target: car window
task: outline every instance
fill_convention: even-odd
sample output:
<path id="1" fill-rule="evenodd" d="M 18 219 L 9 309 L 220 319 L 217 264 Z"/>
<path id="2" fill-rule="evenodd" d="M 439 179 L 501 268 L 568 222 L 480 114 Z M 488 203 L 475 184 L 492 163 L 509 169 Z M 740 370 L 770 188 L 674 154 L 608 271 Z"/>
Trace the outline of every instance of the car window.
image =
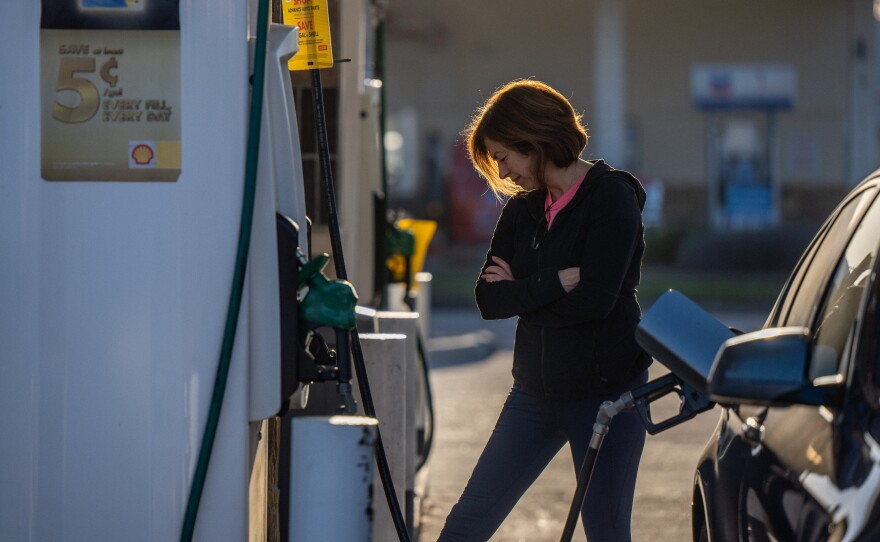
<path id="1" fill-rule="evenodd" d="M 837 374 L 841 360 L 847 356 L 852 342 L 852 332 L 859 307 L 870 278 L 877 252 L 878 240 L 880 236 L 880 200 L 874 202 L 859 224 L 843 254 L 835 267 L 823 300 L 813 332 L 814 339 L 809 378 Z"/>
<path id="2" fill-rule="evenodd" d="M 827 229 L 827 224 L 817 233 L 815 241 L 811 242 L 798 264 L 776 302 L 765 326 L 770 327 L 784 326 L 792 303 L 795 298 L 804 274 L 806 270 L 809 266 L 818 248 L 824 240 Z"/>
<path id="3" fill-rule="evenodd" d="M 833 222 L 826 230 L 824 238 L 816 245 L 811 260 L 804 260 L 786 293 L 786 298 L 780 306 L 782 319 L 777 325 L 810 327 L 823 290 L 829 270 L 840 253 L 842 248 L 847 241 L 854 221 L 860 217 L 865 207 L 870 204 L 877 190 L 872 188 L 862 192 L 849 201 L 840 211 Z"/>

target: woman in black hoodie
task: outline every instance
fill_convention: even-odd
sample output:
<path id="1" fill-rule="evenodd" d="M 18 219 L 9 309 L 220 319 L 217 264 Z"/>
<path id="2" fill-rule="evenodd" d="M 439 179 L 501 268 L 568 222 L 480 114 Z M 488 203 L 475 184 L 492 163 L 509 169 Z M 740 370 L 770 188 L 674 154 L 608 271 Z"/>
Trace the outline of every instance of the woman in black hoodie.
<path id="1" fill-rule="evenodd" d="M 544 83 L 518 79 L 497 90 L 478 111 L 465 132 L 471 161 L 498 197 L 509 197 L 498 222 L 474 293 L 481 314 L 486 320 L 518 317 L 513 360 L 514 383 L 495 428 L 461 498 L 450 513 L 439 540 L 487 541 L 530 485 L 564 444 L 569 442 L 576 471 L 582 463 L 589 443 L 592 425 L 602 401 L 617 399 L 621 393 L 645 381 L 651 358 L 634 341 L 634 331 L 642 315 L 636 297 L 644 244 L 641 215 L 646 193 L 637 179 L 627 172 L 610 167 L 601 160 L 587 161 L 579 158 L 589 140 L 580 118 L 565 97 Z M 645 439 L 644 427 L 635 411 L 619 413 L 598 457 L 581 515 L 589 542 L 631 540 L 630 520 L 637 470 Z"/>

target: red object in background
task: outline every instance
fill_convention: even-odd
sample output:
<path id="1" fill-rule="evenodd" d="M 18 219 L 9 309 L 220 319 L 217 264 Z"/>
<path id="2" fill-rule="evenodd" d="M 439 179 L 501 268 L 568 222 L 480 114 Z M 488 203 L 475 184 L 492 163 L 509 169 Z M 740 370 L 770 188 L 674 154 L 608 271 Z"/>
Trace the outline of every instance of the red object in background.
<path id="1" fill-rule="evenodd" d="M 449 232 L 452 241 L 467 244 L 486 244 L 490 240 L 503 206 L 497 199 L 484 180 L 477 174 L 467 156 L 464 144 L 456 144 L 452 154 L 452 168 L 447 190 Z"/>

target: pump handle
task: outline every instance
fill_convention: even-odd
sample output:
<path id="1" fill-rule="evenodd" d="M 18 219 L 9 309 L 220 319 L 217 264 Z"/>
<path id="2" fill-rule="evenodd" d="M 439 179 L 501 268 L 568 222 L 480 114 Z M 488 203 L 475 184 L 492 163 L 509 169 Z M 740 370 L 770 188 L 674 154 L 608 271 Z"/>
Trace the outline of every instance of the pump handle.
<path id="1" fill-rule="evenodd" d="M 693 418 L 698 414 L 714 407 L 715 403 L 709 400 L 707 396 L 700 393 L 673 373 L 669 374 L 649 382 L 632 390 L 633 401 L 641 417 L 646 430 L 653 435 L 680 424 Z M 654 422 L 651 415 L 650 404 L 672 393 L 677 394 L 680 402 L 678 413 L 658 422 Z"/>

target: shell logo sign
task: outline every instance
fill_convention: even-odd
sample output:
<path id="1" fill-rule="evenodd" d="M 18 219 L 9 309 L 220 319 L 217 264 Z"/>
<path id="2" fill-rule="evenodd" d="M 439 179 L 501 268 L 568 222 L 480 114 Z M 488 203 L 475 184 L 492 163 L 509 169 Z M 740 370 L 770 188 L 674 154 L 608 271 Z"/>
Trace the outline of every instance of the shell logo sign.
<path id="1" fill-rule="evenodd" d="M 132 149 L 130 153 L 130 157 L 131 161 L 129 167 L 155 167 L 154 158 L 156 153 L 149 143 L 137 142 L 131 142 Z"/>

